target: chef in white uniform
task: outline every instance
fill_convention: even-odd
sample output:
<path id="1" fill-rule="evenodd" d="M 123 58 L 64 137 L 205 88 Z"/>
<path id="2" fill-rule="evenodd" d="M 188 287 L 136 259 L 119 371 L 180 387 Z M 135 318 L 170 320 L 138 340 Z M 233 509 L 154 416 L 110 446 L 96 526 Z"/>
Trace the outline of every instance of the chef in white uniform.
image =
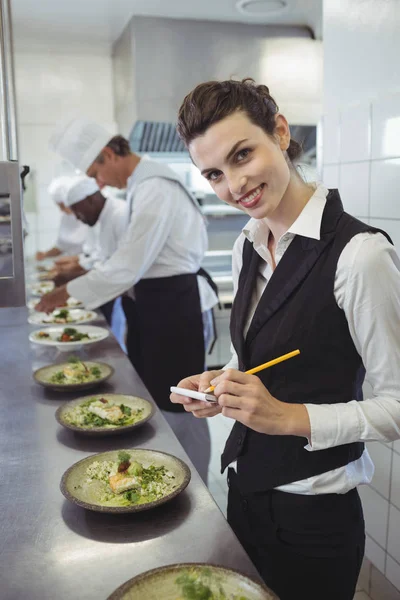
<path id="1" fill-rule="evenodd" d="M 44 259 L 58 256 L 62 254 L 76 255 L 82 252 L 83 246 L 87 238 L 89 229 L 86 225 L 76 219 L 76 218 L 65 204 L 65 197 L 66 189 L 71 179 L 66 176 L 62 176 L 53 180 L 48 188 L 48 192 L 53 201 L 56 203 L 62 212 L 57 238 L 54 247 L 44 252 L 39 252 L 35 255 L 37 260 L 44 260 Z"/>
<path id="2" fill-rule="evenodd" d="M 78 262 L 68 264 L 70 267 L 63 269 L 55 279 L 57 285 L 65 283 L 85 274 L 91 269 L 105 262 L 117 249 L 119 240 L 123 234 L 126 226 L 127 214 L 127 205 L 125 201 L 111 196 L 107 198 L 103 195 L 94 179 L 82 174 L 69 178 L 63 189 L 63 200 L 65 205 L 71 212 L 75 219 L 84 224 L 91 232 L 91 244 L 88 255 L 76 257 Z M 99 307 L 110 324 L 113 306 L 110 301 Z"/>
<path id="3" fill-rule="evenodd" d="M 121 136 L 112 136 L 100 126 L 85 119 L 77 119 L 60 128 L 54 135 L 51 142 L 53 149 L 79 169 L 95 179 L 100 186 L 107 185 L 127 189 L 128 215 L 125 234 L 121 239 L 117 250 L 110 259 L 46 297 L 41 307 L 49 311 L 72 296 L 82 301 L 87 308 L 95 308 L 121 294 L 128 327 L 127 346 L 129 358 L 156 402 L 163 412 L 202 477 L 206 482 L 210 452 L 210 441 L 207 423 L 189 418 L 182 406 L 169 403 L 169 388 L 190 372 L 202 372 L 204 364 L 204 338 L 199 286 L 197 276 L 207 245 L 206 223 L 197 202 L 169 167 L 131 153 L 128 141 Z"/>

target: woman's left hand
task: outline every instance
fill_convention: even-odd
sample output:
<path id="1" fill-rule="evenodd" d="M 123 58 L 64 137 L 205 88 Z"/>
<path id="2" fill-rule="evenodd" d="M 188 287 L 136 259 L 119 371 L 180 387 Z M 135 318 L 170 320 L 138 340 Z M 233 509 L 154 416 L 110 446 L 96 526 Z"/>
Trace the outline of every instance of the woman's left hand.
<path id="1" fill-rule="evenodd" d="M 310 423 L 306 407 L 302 404 L 291 404 L 282 402 L 270 394 L 268 390 L 257 376 L 244 373 L 234 369 L 228 369 L 211 383 L 215 386 L 214 394 L 218 399 L 218 403 L 222 408 L 222 415 L 239 421 L 253 430 L 270 435 L 295 435 L 310 438 L 311 434 Z"/>

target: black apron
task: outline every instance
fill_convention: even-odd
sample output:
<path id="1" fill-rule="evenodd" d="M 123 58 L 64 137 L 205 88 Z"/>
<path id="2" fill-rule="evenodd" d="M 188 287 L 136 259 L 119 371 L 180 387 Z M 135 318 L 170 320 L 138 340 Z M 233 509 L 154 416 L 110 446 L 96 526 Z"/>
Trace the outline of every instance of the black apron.
<path id="1" fill-rule="evenodd" d="M 128 357 L 159 408 L 173 412 L 184 412 L 182 405 L 172 404 L 169 399 L 171 386 L 177 385 L 180 380 L 191 375 L 204 372 L 204 345 L 203 324 L 197 278 L 197 274 L 185 274 L 176 276 L 141 280 L 135 287 L 135 301 L 128 297 L 123 297 L 122 302 L 127 322 L 127 343 Z"/>

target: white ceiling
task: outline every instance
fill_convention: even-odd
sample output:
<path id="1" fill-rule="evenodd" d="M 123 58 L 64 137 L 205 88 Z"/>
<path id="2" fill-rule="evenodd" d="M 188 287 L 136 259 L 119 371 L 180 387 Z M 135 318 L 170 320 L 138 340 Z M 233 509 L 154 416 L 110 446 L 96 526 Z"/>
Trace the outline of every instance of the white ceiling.
<path id="1" fill-rule="evenodd" d="M 15 43 L 17 48 L 28 40 L 49 41 L 54 40 L 71 44 L 82 43 L 111 45 L 119 36 L 132 15 L 153 16 L 174 18 L 267 24 L 301 25 L 310 27 L 317 39 L 322 37 L 322 0 L 288 0 L 289 7 L 281 14 L 265 16 L 245 16 L 236 7 L 236 0 L 12 0 L 12 7 Z"/>

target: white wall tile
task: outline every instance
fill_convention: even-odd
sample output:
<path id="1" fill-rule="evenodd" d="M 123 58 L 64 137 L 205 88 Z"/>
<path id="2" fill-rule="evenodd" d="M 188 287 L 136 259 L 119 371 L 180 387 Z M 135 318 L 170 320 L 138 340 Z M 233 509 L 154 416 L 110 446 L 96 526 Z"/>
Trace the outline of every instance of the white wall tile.
<path id="1" fill-rule="evenodd" d="M 400 208 L 399 195 L 398 191 L 400 186 L 400 159 L 391 159 L 393 160 L 371 161 L 371 167 L 370 190 L 370 216 L 374 218 L 384 217 L 385 218 L 400 218 Z"/>
<path id="2" fill-rule="evenodd" d="M 372 105 L 372 142 L 371 157 L 375 159 L 400 156 L 400 93 L 395 93 L 377 98 Z"/>
<path id="3" fill-rule="evenodd" d="M 369 224 L 374 227 L 384 230 L 391 238 L 396 248 L 398 253 L 400 252 L 400 220 L 392 220 L 388 219 L 386 220 L 370 218 L 369 220 Z"/>
<path id="4" fill-rule="evenodd" d="M 388 553 L 396 560 L 400 563 L 400 511 L 393 505 L 391 505 L 389 515 L 389 531 L 387 549 Z"/>
<path id="5" fill-rule="evenodd" d="M 338 110 L 333 112 L 325 115 L 324 114 L 322 122 L 322 132 L 323 163 L 326 164 L 339 163 L 339 158 L 340 154 L 339 150 L 340 144 L 340 118 Z"/>
<path id="6" fill-rule="evenodd" d="M 391 477 L 391 491 L 390 502 L 394 504 L 400 511 L 400 455 L 393 451 L 393 461 Z M 400 531 L 399 534 L 400 537 Z"/>
<path id="7" fill-rule="evenodd" d="M 387 501 L 369 486 L 363 485 L 359 487 L 359 491 L 363 507 L 367 533 L 380 545 L 384 548 L 386 547 L 387 529 L 389 505 Z"/>
<path id="8" fill-rule="evenodd" d="M 368 442 L 366 446 L 375 466 L 375 473 L 371 485 L 381 494 L 387 499 L 389 500 L 389 493 L 391 477 L 392 463 L 392 450 L 379 442 Z"/>
<path id="9" fill-rule="evenodd" d="M 400 454 L 400 440 L 397 440 L 393 442 L 393 448 L 396 452 Z"/>
<path id="10" fill-rule="evenodd" d="M 361 163 L 340 164 L 340 185 L 339 189 L 345 211 L 355 216 L 368 217 L 369 213 L 369 176 L 370 162 L 359 162 Z"/>
<path id="11" fill-rule="evenodd" d="M 113 120 L 112 67 L 112 61 L 111 56 L 95 56 L 89 53 L 78 55 L 72 53 L 67 55 L 56 52 L 49 52 L 15 53 L 15 68 L 16 90 L 18 102 L 18 111 L 20 123 L 33 123 L 50 124 L 73 115 L 88 115 L 94 120 L 104 121 Z"/>
<path id="12" fill-rule="evenodd" d="M 340 118 L 340 162 L 359 161 L 370 159 L 370 138 L 371 124 L 370 115 L 371 109 L 370 104 L 363 103 L 351 106 L 341 111 Z"/>
<path id="13" fill-rule="evenodd" d="M 387 556 L 386 570 L 385 574 L 388 580 L 400 591 L 400 564 L 395 561 L 389 556 Z"/>
<path id="14" fill-rule="evenodd" d="M 322 180 L 325 186 L 330 189 L 335 188 L 340 188 L 339 177 L 339 165 L 323 165 Z"/>
<path id="15" fill-rule="evenodd" d="M 385 564 L 385 551 L 373 540 L 367 535 L 366 538 L 365 556 L 381 571 L 384 572 Z"/>

